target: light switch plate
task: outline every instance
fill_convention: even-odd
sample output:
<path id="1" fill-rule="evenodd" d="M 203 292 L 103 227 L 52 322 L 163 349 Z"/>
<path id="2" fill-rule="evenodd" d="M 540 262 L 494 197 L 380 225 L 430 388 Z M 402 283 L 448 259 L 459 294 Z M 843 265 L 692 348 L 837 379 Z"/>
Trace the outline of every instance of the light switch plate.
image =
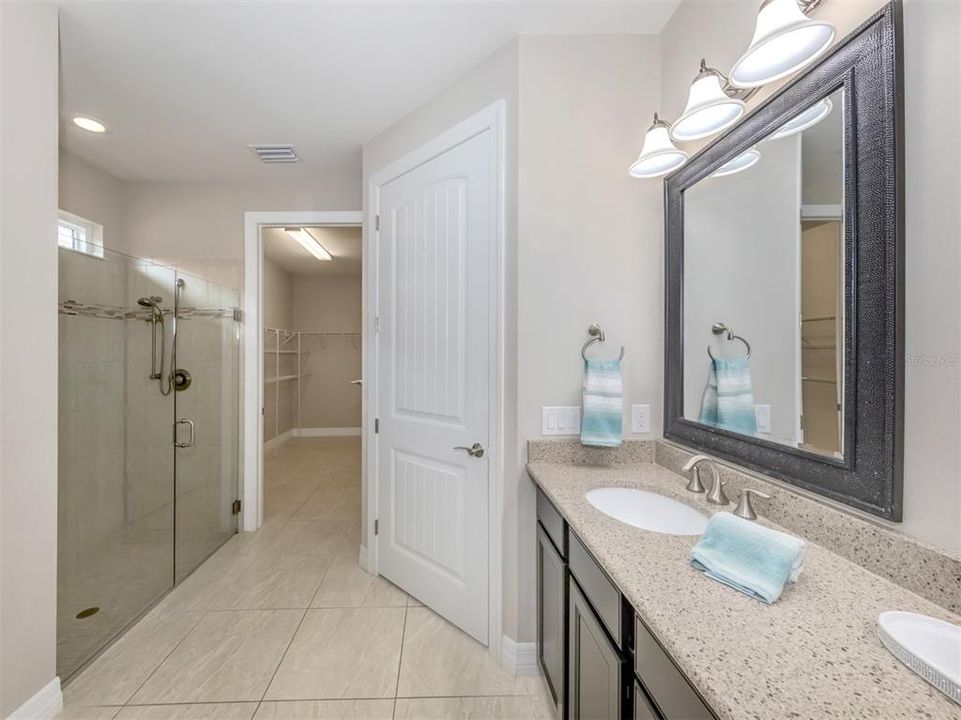
<path id="1" fill-rule="evenodd" d="M 542 435 L 578 435 L 580 431 L 581 408 L 577 406 L 543 406 L 542 411 Z"/>
<path id="2" fill-rule="evenodd" d="M 650 420 L 651 408 L 650 404 L 633 404 L 631 407 L 631 432 L 635 434 L 648 434 L 651 432 L 650 425 Z"/>
<path id="3" fill-rule="evenodd" d="M 771 406 L 767 404 L 761 404 L 759 405 L 755 405 L 756 421 L 757 429 L 758 433 L 769 434 L 771 433 Z"/>

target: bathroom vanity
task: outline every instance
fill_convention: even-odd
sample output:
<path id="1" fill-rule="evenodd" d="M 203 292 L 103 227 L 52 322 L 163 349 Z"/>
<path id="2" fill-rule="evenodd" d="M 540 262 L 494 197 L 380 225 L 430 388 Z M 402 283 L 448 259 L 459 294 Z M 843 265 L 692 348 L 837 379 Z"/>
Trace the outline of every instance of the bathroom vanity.
<path id="1" fill-rule="evenodd" d="M 806 569 L 777 602 L 768 606 L 703 576 L 689 565 L 689 554 L 698 537 L 649 532 L 616 520 L 594 507 L 585 497 L 593 489 L 611 487 L 639 489 L 681 502 L 708 516 L 720 508 L 685 490 L 687 479 L 673 470 L 686 451 L 664 442 L 629 441 L 616 453 L 579 448 L 575 441 L 539 440 L 530 443 L 528 471 L 537 486 L 537 655 L 560 717 L 575 720 L 605 718 L 634 720 L 857 717 L 961 719 L 961 708 L 916 676 L 887 651 L 878 639 L 876 621 L 881 611 L 896 608 L 959 623 L 951 597 L 961 578 L 961 562 L 839 511 L 827 508 L 759 477 L 738 476 L 724 466 L 721 472 L 733 497 L 744 487 L 758 487 L 775 496 L 759 507 L 761 524 L 805 537 L 810 542 Z M 790 528 L 772 521 L 771 517 L 796 519 Z M 886 554 L 870 553 L 870 548 L 884 546 Z"/>
<path id="2" fill-rule="evenodd" d="M 707 720 L 715 717 L 617 587 L 543 492 L 537 490 L 538 658 L 561 718 L 654 720 L 677 718 L 688 720 Z"/>

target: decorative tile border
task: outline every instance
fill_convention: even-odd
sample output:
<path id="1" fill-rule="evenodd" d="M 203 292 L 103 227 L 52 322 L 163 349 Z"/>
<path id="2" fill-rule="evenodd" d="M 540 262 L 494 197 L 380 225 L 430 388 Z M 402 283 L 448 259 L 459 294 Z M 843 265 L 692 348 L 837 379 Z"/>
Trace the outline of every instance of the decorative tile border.
<path id="1" fill-rule="evenodd" d="M 119 320 L 130 319 L 149 321 L 152 316 L 151 310 L 138 308 L 133 310 L 127 310 L 120 306 L 86 303 L 70 300 L 59 302 L 58 314 Z M 186 320 L 194 318 L 234 318 L 235 308 L 194 308 L 186 307 L 180 309 L 177 320 Z M 172 309 L 163 309 L 164 315 L 169 317 L 172 313 Z"/>
<path id="2" fill-rule="evenodd" d="M 654 442 L 650 440 L 626 439 L 621 446 L 614 448 L 604 448 L 583 446 L 577 438 L 536 438 L 528 441 L 528 462 L 539 461 L 555 463 L 583 465 L 600 465 L 642 463 L 654 463 Z"/>
<path id="3" fill-rule="evenodd" d="M 771 499 L 754 498 L 753 502 L 758 514 L 915 593 L 955 613 L 961 613 L 961 559 L 944 550 L 919 541 L 852 510 L 844 509 L 808 495 L 779 481 L 742 469 L 723 461 L 717 461 L 727 496 L 735 502 L 743 487 L 756 487 L 771 495 Z M 655 442 L 655 463 L 681 475 L 681 468 L 696 451 L 660 439 Z"/>
<path id="4" fill-rule="evenodd" d="M 124 308 L 120 306 L 82 303 L 71 300 L 67 300 L 59 303 L 59 314 L 120 320 L 125 319 L 126 315 Z"/>

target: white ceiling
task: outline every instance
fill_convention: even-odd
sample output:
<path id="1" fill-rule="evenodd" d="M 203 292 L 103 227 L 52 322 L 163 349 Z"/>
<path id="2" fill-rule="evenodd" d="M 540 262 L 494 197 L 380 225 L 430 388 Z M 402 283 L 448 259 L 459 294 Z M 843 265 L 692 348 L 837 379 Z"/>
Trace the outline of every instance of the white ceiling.
<path id="1" fill-rule="evenodd" d="M 61 8 L 61 85 L 62 141 L 67 149 L 124 180 L 191 181 L 275 179 L 347 172 L 360 175 L 361 145 L 397 121 L 519 33 L 659 33 L 680 0 L 498 0 L 314 2 L 63 2 Z M 304 162 L 265 167 L 246 147 L 256 143 L 293 143 Z M 85 133 L 67 122 L 76 113 L 90 114 L 106 123 L 111 131 L 102 137 Z"/>
<path id="2" fill-rule="evenodd" d="M 333 261 L 320 261 L 315 258 L 281 228 L 270 227 L 262 229 L 262 236 L 265 256 L 287 272 L 296 275 L 324 276 L 339 275 L 360 275 L 362 266 L 362 231 L 360 227 L 306 227 L 309 231 L 333 256 Z"/>

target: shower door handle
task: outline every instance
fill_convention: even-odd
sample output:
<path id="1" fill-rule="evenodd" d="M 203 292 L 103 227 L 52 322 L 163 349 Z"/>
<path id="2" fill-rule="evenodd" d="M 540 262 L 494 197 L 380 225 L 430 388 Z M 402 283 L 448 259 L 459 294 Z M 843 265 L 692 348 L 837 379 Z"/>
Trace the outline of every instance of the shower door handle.
<path id="1" fill-rule="evenodd" d="M 186 448 L 194 445 L 195 437 L 195 425 L 193 421 L 187 418 L 182 418 L 176 421 L 175 421 L 173 430 L 174 434 L 173 438 L 175 447 L 180 448 Z M 179 442 L 177 430 L 179 425 L 186 424 L 188 427 L 188 438 L 187 442 Z"/>

